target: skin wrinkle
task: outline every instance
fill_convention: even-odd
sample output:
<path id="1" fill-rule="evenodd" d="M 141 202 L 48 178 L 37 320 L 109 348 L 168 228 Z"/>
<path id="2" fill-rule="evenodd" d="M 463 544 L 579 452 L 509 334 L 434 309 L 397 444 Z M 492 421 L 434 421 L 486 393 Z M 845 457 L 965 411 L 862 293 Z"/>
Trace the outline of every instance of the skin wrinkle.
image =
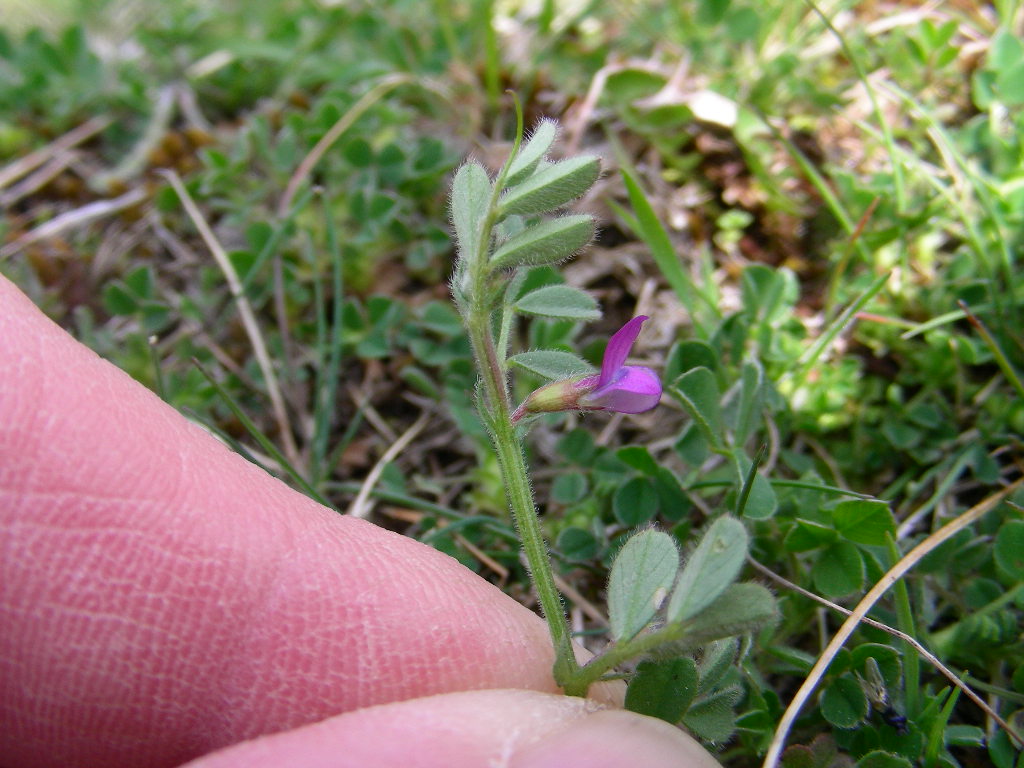
<path id="1" fill-rule="evenodd" d="M 276 557 L 247 558 L 244 541 L 238 540 L 237 545 L 243 568 L 241 581 L 259 583 L 258 598 L 243 608 L 245 613 L 233 617 L 232 625 L 236 634 L 234 640 L 241 652 L 233 653 L 225 659 L 220 694 L 224 704 L 218 715 L 218 730 L 226 733 L 243 732 L 250 727 L 257 731 L 266 728 L 266 722 L 280 717 L 287 697 L 287 681 L 279 679 L 265 681 L 261 692 L 268 704 L 263 718 L 253 720 L 250 726 L 245 722 L 255 714 L 249 700 L 253 692 L 261 686 L 259 665 L 264 662 L 265 656 L 254 654 L 254 649 L 264 645 L 276 645 L 266 639 L 278 631 L 277 627 L 284 622 L 273 607 L 275 597 L 286 584 L 281 577 L 283 560 Z M 286 526 L 276 532 L 283 557 L 295 556 L 295 544 Z M 285 652 L 290 649 L 286 643 L 277 645 Z M 293 631 L 301 633 L 302 626 L 292 626 Z"/>
<path id="2" fill-rule="evenodd" d="M 130 707 L 129 703 L 143 697 L 159 701 L 163 681 L 174 678 L 174 667 L 179 656 L 174 652 L 184 645 L 179 638 L 169 638 L 166 629 L 156 621 L 149 626 L 144 617 L 136 616 L 129 619 L 117 612 L 105 614 L 87 606 L 77 611 L 56 606 L 64 621 L 78 637 L 78 642 L 63 644 L 58 640 L 57 646 L 66 648 L 69 658 L 57 678 L 75 679 L 76 669 L 80 680 L 79 660 L 88 654 L 89 648 L 101 639 L 111 653 L 107 656 L 96 660 L 97 665 L 88 679 L 84 690 L 79 690 L 75 702 L 96 700 L 113 702 L 107 707 L 112 727 L 116 727 L 116 722 Z M 169 652 L 157 657 L 147 677 L 140 680 L 124 675 L 116 661 L 123 655 L 131 656 L 136 650 L 150 644 L 149 638 L 157 638 Z M 59 689 L 55 692 L 62 698 L 68 698 L 68 691 Z M 76 623 L 81 629 L 75 631 Z M 119 706 L 118 702 L 128 702 Z"/>
<path id="3" fill-rule="evenodd" d="M 35 595 L 33 602 L 51 604 L 69 616 L 79 614 L 85 617 L 91 615 L 96 619 L 123 617 L 123 611 L 117 606 L 103 610 L 111 591 L 126 587 L 150 596 L 148 603 L 135 612 L 130 623 L 135 630 L 164 633 L 166 641 L 179 637 L 173 626 L 165 627 L 160 619 L 166 612 L 159 579 L 164 575 L 174 573 L 175 565 L 159 563 L 170 560 L 165 550 L 150 545 L 146 536 L 140 532 L 97 530 L 61 531 L 62 543 L 69 552 L 83 552 L 69 567 L 60 569 L 68 576 L 61 581 L 50 584 L 51 592 Z M 131 569 L 136 560 L 160 564 L 154 569 Z M 74 538 L 91 540 L 89 547 L 75 546 Z M 52 550 L 54 543 L 43 540 L 39 547 L 41 551 Z M 107 576 L 101 581 L 94 579 L 97 572 L 107 572 Z M 127 539 L 131 544 L 131 548 L 117 548 Z M 125 553 L 136 551 L 140 554 L 125 558 Z M 50 531 L 60 531 L 59 527 L 51 526 Z"/>
<path id="4" fill-rule="evenodd" d="M 118 647 L 110 647 L 110 630 L 101 630 L 98 634 L 104 638 L 104 642 L 108 643 L 108 650 L 116 652 L 120 650 Z M 109 668 L 101 667 L 97 669 L 102 677 L 114 677 Z M 108 579 L 104 584 L 104 588 L 117 587 L 117 584 L 112 584 L 113 580 Z M 81 730 L 93 730 L 93 723 L 86 723 Z M 174 567 L 160 569 L 162 573 L 174 573 Z M 99 548 L 101 552 L 110 552 L 112 548 L 103 546 Z M 114 704 L 111 708 L 112 714 L 116 713 L 118 709 Z M 87 637 L 90 633 L 86 631 L 83 631 L 82 635 Z M 156 673 L 158 670 L 152 670 L 151 673 Z M 149 572 L 156 572 L 158 570 L 148 571 Z M 160 602 L 159 596 L 156 601 Z M 161 612 L 158 608 L 157 613 Z M 160 696 L 155 697 L 159 700 Z M 108 588 L 104 591 L 110 591 Z M 112 697 L 115 701 L 118 699 Z M 153 563 L 147 563 L 151 565 Z"/>
<path id="5" fill-rule="evenodd" d="M 344 695 L 339 670 L 330 661 L 330 654 L 323 651 L 336 635 L 335 628 L 340 626 L 345 633 L 346 616 L 353 608 L 349 600 L 342 606 L 333 606 L 318 598 L 325 591 L 331 595 L 330 581 L 320 569 L 307 573 L 304 563 L 310 553 L 318 551 L 323 532 L 318 525 L 311 530 L 299 528 L 288 532 L 288 543 L 270 566 L 274 574 L 270 587 L 248 621 L 250 631 L 246 644 L 251 652 L 242 659 L 238 672 L 240 685 L 258 685 L 266 657 L 260 650 L 266 648 L 268 654 L 283 653 L 287 655 L 288 677 L 277 681 L 271 699 L 279 709 L 267 713 L 275 719 L 294 719 L 304 706 L 301 691 L 312 686 L 321 690 L 317 703 L 329 701 L 337 695 Z M 298 646 L 287 635 L 281 636 L 277 628 L 285 624 L 294 635 L 304 639 Z M 304 607 L 298 613 L 294 609 L 295 604 Z M 373 652 L 368 648 L 360 654 Z M 338 573 L 332 563 L 332 572 Z"/>

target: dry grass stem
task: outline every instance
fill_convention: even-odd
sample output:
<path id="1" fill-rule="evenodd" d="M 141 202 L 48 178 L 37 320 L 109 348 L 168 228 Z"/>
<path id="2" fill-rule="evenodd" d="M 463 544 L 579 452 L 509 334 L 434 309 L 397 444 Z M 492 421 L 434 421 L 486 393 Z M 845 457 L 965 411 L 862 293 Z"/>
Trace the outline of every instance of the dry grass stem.
<path id="1" fill-rule="evenodd" d="M 577 607 L 593 622 L 601 627 L 607 628 L 609 624 L 607 616 L 591 602 L 584 597 L 579 591 L 563 578 L 556 573 L 554 576 L 555 583 L 561 593 Z"/>
<path id="2" fill-rule="evenodd" d="M 393 442 L 398 439 L 398 435 L 384 419 L 372 404 L 371 400 L 372 394 L 352 386 L 348 387 L 350 397 L 357 411 L 361 411 L 366 421 L 388 442 Z"/>
<path id="3" fill-rule="evenodd" d="M 395 440 L 378 460 L 364 480 L 359 492 L 346 512 L 353 517 L 365 518 L 370 511 L 369 498 L 386 465 L 394 460 L 424 428 L 428 423 L 430 416 L 429 412 L 423 412 L 415 422 L 400 436 Z"/>
<path id="4" fill-rule="evenodd" d="M 10 243 L 0 248 L 0 260 L 16 254 L 31 244 L 52 238 L 69 229 L 85 225 L 97 220 L 116 214 L 140 204 L 147 199 L 147 192 L 141 188 L 136 188 L 116 198 L 97 201 L 66 212 L 39 226 Z"/>
<path id="5" fill-rule="evenodd" d="M 299 456 L 281 393 L 269 354 L 253 310 L 245 294 L 240 280 L 230 260 L 177 174 L 173 171 L 161 171 L 162 175 L 168 179 L 225 277 L 230 292 L 238 308 L 239 314 L 262 373 L 283 444 L 285 455 L 292 464 L 297 465 Z"/>
<path id="6" fill-rule="evenodd" d="M 105 116 L 97 116 L 81 124 L 46 146 L 14 161 L 0 171 L 0 189 L 6 188 L 15 181 L 76 146 L 90 139 L 102 131 L 111 124 L 112 119 Z"/>
<path id="7" fill-rule="evenodd" d="M 90 187 L 100 192 L 105 193 L 119 185 L 139 176 L 148 168 L 150 155 L 163 140 L 168 132 L 175 113 L 176 95 L 177 88 L 171 84 L 160 89 L 145 131 L 132 148 L 112 171 L 98 175 L 90 181 Z"/>
<path id="8" fill-rule="evenodd" d="M 480 562 L 498 575 L 502 583 L 507 582 L 509 575 L 509 570 L 492 558 L 461 534 L 457 533 L 452 537 Z"/>
<path id="9" fill-rule="evenodd" d="M 303 159 L 292 175 L 280 200 L 277 211 L 278 215 L 282 219 L 287 216 L 300 186 L 334 143 L 374 104 L 395 88 L 401 85 L 416 82 L 414 77 L 403 74 L 394 74 L 385 77 L 358 100 L 321 138 Z"/>
<path id="10" fill-rule="evenodd" d="M 8 208 L 20 200 L 39 191 L 76 161 L 76 153 L 71 150 L 58 153 L 40 168 L 9 189 L 6 193 L 0 195 L 0 209 Z"/>

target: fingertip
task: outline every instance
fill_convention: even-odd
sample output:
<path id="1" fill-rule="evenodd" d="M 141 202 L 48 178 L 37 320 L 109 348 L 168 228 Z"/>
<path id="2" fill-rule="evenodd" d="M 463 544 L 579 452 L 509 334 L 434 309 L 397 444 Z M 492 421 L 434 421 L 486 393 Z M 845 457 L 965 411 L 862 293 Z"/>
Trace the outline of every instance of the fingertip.
<path id="1" fill-rule="evenodd" d="M 347 768 L 351 766 L 402 766 L 408 768 L 472 768 L 491 765 L 508 767 L 511 756 L 519 749 L 596 710 L 600 705 L 593 701 L 531 691 L 502 689 L 445 694 L 364 708 L 300 728 L 243 742 L 200 758 L 182 768 L 275 768 L 281 764 L 301 768 Z"/>
<path id="2" fill-rule="evenodd" d="M 186 768 L 268 768 L 285 765 L 301 768 L 338 768 L 373 765 L 413 768 L 474 768 L 491 765 L 506 768 L 563 768 L 570 765 L 591 768 L 721 768 L 714 758 L 690 737 L 667 723 L 620 710 L 608 710 L 591 700 L 520 690 L 492 690 L 447 694 L 368 708 L 284 733 L 275 734 L 226 748 L 189 764 Z"/>
<path id="3" fill-rule="evenodd" d="M 563 768 L 568 765 L 584 765 L 588 768 L 628 768 L 641 765 L 647 768 L 721 768 L 720 764 L 691 737 L 664 721 L 620 710 L 604 710 L 567 723 L 566 727 L 539 740 L 517 753 L 508 768 Z"/>

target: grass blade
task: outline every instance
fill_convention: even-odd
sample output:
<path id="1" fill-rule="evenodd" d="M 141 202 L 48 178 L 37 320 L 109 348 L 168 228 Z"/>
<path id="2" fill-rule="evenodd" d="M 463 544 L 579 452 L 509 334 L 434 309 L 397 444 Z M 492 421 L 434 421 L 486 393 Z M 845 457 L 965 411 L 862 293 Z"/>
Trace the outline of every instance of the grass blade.
<path id="1" fill-rule="evenodd" d="M 623 166 L 620 171 L 625 184 L 635 216 L 637 233 L 648 247 L 655 262 L 683 306 L 690 312 L 694 325 L 700 332 L 702 336 L 706 336 L 706 331 L 694 310 L 699 300 L 717 317 L 720 313 L 717 308 L 706 299 L 683 268 L 670 238 L 658 219 L 644 192 L 635 177 Z"/>
<path id="2" fill-rule="evenodd" d="M 833 321 L 801 357 L 795 372 L 784 377 L 783 380 L 788 379 L 793 390 L 799 389 L 803 384 L 808 373 L 823 353 L 854 318 L 857 313 L 884 287 L 890 276 L 888 272 L 879 277 L 851 304 Z"/>

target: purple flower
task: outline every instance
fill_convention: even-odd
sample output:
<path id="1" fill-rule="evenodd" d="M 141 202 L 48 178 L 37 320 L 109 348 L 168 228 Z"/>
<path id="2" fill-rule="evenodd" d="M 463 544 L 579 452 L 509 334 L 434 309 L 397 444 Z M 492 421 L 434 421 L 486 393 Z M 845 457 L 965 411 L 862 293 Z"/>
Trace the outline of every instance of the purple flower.
<path id="1" fill-rule="evenodd" d="M 662 386 L 657 374 L 648 367 L 623 365 L 648 316 L 637 316 L 628 322 L 610 338 L 604 354 L 600 373 L 586 376 L 552 382 L 533 392 L 512 414 L 511 419 L 516 423 L 524 414 L 570 410 L 607 410 L 632 414 L 642 413 L 655 407 L 660 401 Z"/>
<path id="2" fill-rule="evenodd" d="M 610 338 L 605 351 L 599 376 L 586 377 L 578 384 L 595 387 L 580 398 L 577 407 L 594 410 L 609 410 L 631 414 L 642 413 L 655 407 L 660 401 L 662 386 L 657 374 L 648 367 L 623 365 L 648 316 L 637 316 L 628 322 Z"/>

